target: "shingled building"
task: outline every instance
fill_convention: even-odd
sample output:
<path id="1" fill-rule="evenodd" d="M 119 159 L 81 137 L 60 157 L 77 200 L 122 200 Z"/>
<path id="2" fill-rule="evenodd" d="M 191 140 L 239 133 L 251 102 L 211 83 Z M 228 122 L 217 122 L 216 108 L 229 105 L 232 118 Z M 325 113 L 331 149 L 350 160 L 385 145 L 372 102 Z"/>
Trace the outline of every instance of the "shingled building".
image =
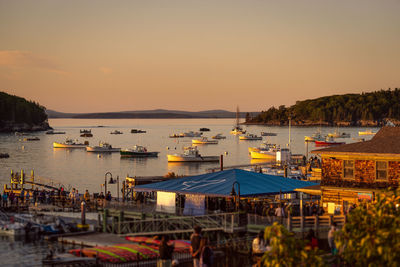
<path id="1" fill-rule="evenodd" d="M 369 141 L 348 144 L 312 151 L 311 153 L 317 154 L 321 157 L 322 167 L 321 184 L 322 204 L 326 212 L 330 213 L 347 211 L 350 204 L 357 204 L 361 201 L 368 201 L 373 199 L 376 193 L 388 188 L 395 188 L 399 186 L 400 168 L 400 127 L 384 127 Z"/>

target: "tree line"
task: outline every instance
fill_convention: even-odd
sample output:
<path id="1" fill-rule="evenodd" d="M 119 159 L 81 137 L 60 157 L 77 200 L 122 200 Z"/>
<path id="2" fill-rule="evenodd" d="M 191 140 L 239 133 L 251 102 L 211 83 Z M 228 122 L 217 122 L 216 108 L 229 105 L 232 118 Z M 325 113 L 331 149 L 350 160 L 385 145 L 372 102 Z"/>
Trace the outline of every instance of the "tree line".
<path id="1" fill-rule="evenodd" d="M 38 124 L 45 122 L 47 119 L 47 115 L 45 112 L 46 108 L 37 103 L 33 101 L 29 101 L 23 98 L 13 95 L 8 94 L 4 92 L 0 92 L 0 123 L 8 121 L 17 123 Z"/>
<path id="2" fill-rule="evenodd" d="M 288 118 L 291 117 L 295 124 L 322 123 L 331 125 L 345 122 L 348 125 L 357 125 L 361 121 L 373 121 L 379 124 L 383 121 L 389 119 L 396 121 L 400 120 L 400 89 L 396 87 L 393 91 L 389 88 L 388 90 L 382 90 L 368 93 L 336 95 L 322 97 L 315 99 L 301 101 L 297 101 L 296 104 L 289 107 L 282 105 L 277 108 L 272 107 L 265 111 L 254 117 L 246 116 L 246 123 L 255 123 L 276 124 L 280 125 L 287 124 Z"/>

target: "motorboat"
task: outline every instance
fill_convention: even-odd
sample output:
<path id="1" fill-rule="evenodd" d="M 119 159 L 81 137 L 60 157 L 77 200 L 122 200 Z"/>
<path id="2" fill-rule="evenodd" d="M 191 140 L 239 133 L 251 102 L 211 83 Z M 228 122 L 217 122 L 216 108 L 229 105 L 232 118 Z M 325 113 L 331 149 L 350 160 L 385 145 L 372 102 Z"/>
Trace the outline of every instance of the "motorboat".
<path id="1" fill-rule="evenodd" d="M 41 139 L 38 137 L 27 137 L 29 138 L 24 138 L 23 141 L 38 141 Z"/>
<path id="2" fill-rule="evenodd" d="M 86 134 L 91 133 L 91 132 L 90 128 L 89 130 L 85 129 L 81 130 L 80 131 L 81 134 Z"/>
<path id="3" fill-rule="evenodd" d="M 251 151 L 250 154 L 252 159 L 276 159 L 276 154 L 277 150 L 275 149 L 271 149 L 269 150 Z"/>
<path id="4" fill-rule="evenodd" d="M 249 147 L 248 150 L 250 154 L 253 151 L 257 152 L 262 151 L 267 151 L 271 149 L 276 148 L 276 145 L 274 144 L 269 143 L 265 142 L 263 143 L 258 147 Z"/>
<path id="5" fill-rule="evenodd" d="M 224 136 L 220 133 L 216 134 L 218 135 L 212 136 L 212 139 L 226 139 L 226 136 Z"/>
<path id="6" fill-rule="evenodd" d="M 368 130 L 364 131 L 359 131 L 359 135 L 375 135 L 376 133 L 377 132 L 372 132 L 372 130 Z"/>
<path id="7" fill-rule="evenodd" d="M 67 138 L 65 142 L 61 143 L 57 142 L 53 142 L 53 147 L 56 148 L 86 148 L 89 144 L 88 140 L 83 143 L 80 143 L 76 138 L 75 140 L 69 139 Z"/>
<path id="8" fill-rule="evenodd" d="M 91 133 L 83 133 L 79 136 L 82 137 L 93 137 L 93 134 Z"/>
<path id="9" fill-rule="evenodd" d="M 136 145 L 132 147 L 134 148 L 128 149 L 121 149 L 120 152 L 121 157 L 158 157 L 159 152 L 152 152 L 148 151 L 146 147 L 138 145 Z"/>
<path id="10" fill-rule="evenodd" d="M 25 228 L 24 224 L 17 222 L 13 222 L 1 219 L 0 222 L 0 233 L 3 234 L 10 236 L 17 237 L 25 236 Z"/>
<path id="11" fill-rule="evenodd" d="M 261 136 L 277 136 L 277 133 L 267 132 L 261 132 Z"/>
<path id="12" fill-rule="evenodd" d="M 303 139 L 307 142 L 310 142 L 321 141 L 325 140 L 326 137 L 322 135 L 320 131 L 317 132 L 313 134 L 311 135 L 313 136 L 305 136 L 305 139 Z"/>
<path id="13" fill-rule="evenodd" d="M 171 138 L 181 138 L 185 136 L 182 134 L 178 134 L 174 133 L 174 134 L 168 136 Z"/>
<path id="14" fill-rule="evenodd" d="M 167 154 L 168 162 L 219 162 L 220 158 L 219 156 L 204 156 L 200 155 L 199 150 L 198 152 L 197 146 L 192 146 L 188 147 L 185 147 L 184 150 L 183 154 Z"/>
<path id="15" fill-rule="evenodd" d="M 122 134 L 124 133 L 118 130 L 115 130 L 110 133 L 111 134 Z"/>
<path id="16" fill-rule="evenodd" d="M 62 131 L 59 132 L 52 130 L 48 131 L 45 133 L 49 135 L 58 134 L 64 134 L 67 132 L 60 132 Z"/>
<path id="17" fill-rule="evenodd" d="M 100 142 L 98 146 L 87 146 L 86 149 L 87 152 L 98 152 L 96 153 L 103 152 L 118 152 L 122 149 L 120 148 L 114 148 L 109 144 L 105 142 Z"/>
<path id="18" fill-rule="evenodd" d="M 233 128 L 230 132 L 231 134 L 235 135 L 246 134 L 246 130 L 244 130 L 239 126 L 237 126 Z"/>
<path id="19" fill-rule="evenodd" d="M 328 137 L 337 138 L 349 138 L 351 137 L 350 133 L 346 133 L 342 132 L 342 133 L 337 130 L 333 133 L 328 133 Z"/>
<path id="20" fill-rule="evenodd" d="M 216 140 L 210 140 L 206 137 L 203 137 L 199 139 L 192 139 L 192 144 L 218 144 L 218 141 Z"/>
<path id="21" fill-rule="evenodd" d="M 202 132 L 206 131 L 210 131 L 210 129 L 208 128 L 201 128 L 198 130 Z"/>
<path id="22" fill-rule="evenodd" d="M 316 146 L 325 146 L 340 145 L 345 144 L 345 142 L 341 142 L 333 141 L 335 140 L 331 137 L 328 137 L 324 140 L 316 140 L 315 143 Z"/>
<path id="23" fill-rule="evenodd" d="M 201 132 L 196 132 L 191 131 L 183 133 L 183 136 L 186 137 L 201 137 L 203 133 Z"/>
<path id="24" fill-rule="evenodd" d="M 135 129 L 131 129 L 131 133 L 146 133 L 146 131 L 145 130 Z"/>
<path id="25" fill-rule="evenodd" d="M 243 136 L 239 136 L 239 140 L 262 140 L 262 137 L 260 136 L 256 136 L 258 135 L 247 133 L 249 134 L 247 134 Z"/>

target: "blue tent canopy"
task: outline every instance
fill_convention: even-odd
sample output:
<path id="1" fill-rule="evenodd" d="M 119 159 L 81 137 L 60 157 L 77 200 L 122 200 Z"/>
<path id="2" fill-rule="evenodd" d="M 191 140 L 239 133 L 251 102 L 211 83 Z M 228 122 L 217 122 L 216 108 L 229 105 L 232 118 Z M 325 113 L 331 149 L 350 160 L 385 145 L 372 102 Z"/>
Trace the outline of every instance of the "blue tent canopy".
<path id="1" fill-rule="evenodd" d="M 230 196 L 232 191 L 232 187 L 235 182 L 239 184 L 239 186 L 235 185 L 235 191 L 237 194 L 240 186 L 240 196 L 247 197 L 251 197 L 283 193 L 290 193 L 295 192 L 295 189 L 316 185 L 318 183 L 303 181 L 271 175 L 242 170 L 240 169 L 229 169 L 231 170 L 222 171 L 200 175 L 176 179 L 155 183 L 137 186 L 133 189 L 136 191 L 157 191 L 172 192 L 184 194 L 196 194 L 218 196 Z"/>

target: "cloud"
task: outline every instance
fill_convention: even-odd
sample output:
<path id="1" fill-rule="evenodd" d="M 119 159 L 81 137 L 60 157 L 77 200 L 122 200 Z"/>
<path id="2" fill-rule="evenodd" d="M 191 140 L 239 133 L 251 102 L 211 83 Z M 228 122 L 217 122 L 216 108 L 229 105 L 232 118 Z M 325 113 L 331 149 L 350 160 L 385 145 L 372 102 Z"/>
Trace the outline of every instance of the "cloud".
<path id="1" fill-rule="evenodd" d="M 113 71 L 111 68 L 105 67 L 100 67 L 99 70 L 104 74 L 111 74 Z"/>
<path id="2" fill-rule="evenodd" d="M 10 50 L 0 50 L 0 66 L 3 66 L 15 69 L 18 68 L 30 68 L 39 69 L 60 74 L 67 74 L 67 72 L 63 70 L 57 63 L 47 58 L 34 54 L 30 51 Z"/>

